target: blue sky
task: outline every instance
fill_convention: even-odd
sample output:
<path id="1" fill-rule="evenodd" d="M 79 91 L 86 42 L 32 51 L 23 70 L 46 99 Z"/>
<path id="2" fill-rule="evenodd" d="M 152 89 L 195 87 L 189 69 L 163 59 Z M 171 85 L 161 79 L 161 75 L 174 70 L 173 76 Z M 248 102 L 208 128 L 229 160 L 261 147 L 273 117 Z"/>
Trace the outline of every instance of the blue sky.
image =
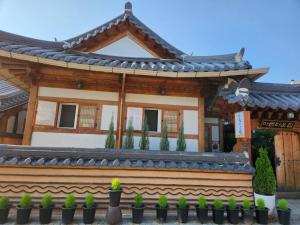
<path id="1" fill-rule="evenodd" d="M 271 67 L 270 72 L 258 81 L 264 82 L 289 83 L 293 79 L 300 79 L 300 0 L 294 0 L 161 0 L 132 0 L 133 6 L 133 12 L 139 19 L 173 45 L 188 54 L 205 55 L 222 54 L 236 52 L 242 47 L 246 47 L 245 59 L 249 60 L 255 68 L 264 67 Z M 67 39 L 87 31 L 117 16 L 123 12 L 125 0 L 0 0 L 0 29 L 6 31 L 45 40 L 54 40 L 54 36 L 59 40 Z"/>

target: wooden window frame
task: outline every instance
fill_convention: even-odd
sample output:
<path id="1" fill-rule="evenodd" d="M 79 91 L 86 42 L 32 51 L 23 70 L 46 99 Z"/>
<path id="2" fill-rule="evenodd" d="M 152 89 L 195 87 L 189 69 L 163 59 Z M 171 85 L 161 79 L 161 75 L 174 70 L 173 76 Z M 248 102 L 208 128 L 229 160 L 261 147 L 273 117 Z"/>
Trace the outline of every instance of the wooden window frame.
<path id="1" fill-rule="evenodd" d="M 164 115 L 166 111 L 169 112 L 176 112 L 177 114 L 177 127 L 176 131 L 171 131 L 173 132 L 168 131 L 168 133 L 178 133 L 180 126 L 180 120 L 181 114 L 182 114 L 180 110 L 175 110 L 163 109 L 162 112 L 161 127 L 163 127 L 165 122 Z"/>
<path id="2" fill-rule="evenodd" d="M 58 128 L 67 129 L 78 129 L 77 126 L 78 118 L 79 108 L 79 104 L 77 103 L 68 103 L 60 102 L 59 105 L 58 115 L 56 127 Z M 73 127 L 62 127 L 60 126 L 61 116 L 61 110 L 63 105 L 69 105 L 76 106 L 75 116 L 74 125 Z"/>
<path id="3" fill-rule="evenodd" d="M 77 125 L 75 129 L 82 129 L 86 130 L 93 129 L 98 129 L 98 123 L 97 118 L 98 120 L 98 114 L 97 116 L 98 112 L 99 106 L 98 104 L 79 104 L 78 115 L 77 121 Z M 79 126 L 80 122 L 80 115 L 82 106 L 92 106 L 96 108 L 96 110 L 94 118 L 94 126 L 92 127 L 83 127 Z M 99 122 L 101 122 L 100 120 Z M 101 120 L 101 117 L 100 118 Z"/>
<path id="4" fill-rule="evenodd" d="M 143 110 L 142 117 L 142 128 L 144 124 L 145 112 L 145 110 L 154 110 L 158 111 L 159 114 L 159 110 L 163 111 L 161 109 L 155 108 L 146 107 L 142 107 L 142 112 Z M 152 133 L 158 134 L 162 132 L 160 130 L 160 132 L 158 131 L 159 125 L 159 123 L 160 125 L 162 121 L 159 121 L 159 116 L 158 114 L 157 125 L 157 131 L 150 131 L 150 130 L 147 132 Z M 161 127 L 162 129 L 162 126 Z"/>

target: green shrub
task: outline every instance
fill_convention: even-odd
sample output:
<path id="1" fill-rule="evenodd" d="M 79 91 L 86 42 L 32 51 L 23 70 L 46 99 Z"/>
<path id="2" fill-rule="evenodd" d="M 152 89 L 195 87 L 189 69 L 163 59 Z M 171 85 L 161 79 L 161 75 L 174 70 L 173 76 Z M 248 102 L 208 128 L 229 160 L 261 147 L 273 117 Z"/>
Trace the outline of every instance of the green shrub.
<path id="1" fill-rule="evenodd" d="M 243 208 L 246 209 L 250 209 L 251 205 L 251 204 L 250 200 L 246 199 L 244 199 L 243 202 Z"/>
<path id="2" fill-rule="evenodd" d="M 112 115 L 109 127 L 109 132 L 106 138 L 105 144 L 105 148 L 109 149 L 113 149 L 115 146 L 114 128 L 114 116 Z"/>
<path id="3" fill-rule="evenodd" d="M 184 127 L 183 122 L 178 132 L 178 136 L 177 143 L 176 151 L 185 151 L 186 149 L 186 143 L 184 135 Z"/>
<path id="4" fill-rule="evenodd" d="M 31 208 L 32 206 L 32 198 L 30 194 L 24 193 L 26 194 L 23 194 L 20 200 L 19 204 L 20 208 Z"/>
<path id="5" fill-rule="evenodd" d="M 137 208 L 141 208 L 143 204 L 143 198 L 141 194 L 139 193 L 137 193 L 134 198 L 134 207 Z"/>
<path id="6" fill-rule="evenodd" d="M 265 209 L 265 203 L 264 199 L 260 198 L 259 197 L 256 201 L 257 208 L 261 210 L 264 209 Z"/>
<path id="7" fill-rule="evenodd" d="M 256 169 L 255 176 L 253 182 L 253 186 L 255 193 L 263 195 L 272 195 L 275 193 L 276 189 L 276 181 L 275 177 L 268 155 L 267 149 L 263 148 L 261 148 L 259 152 L 259 156 L 256 161 L 255 166 L 256 164 Z"/>
<path id="8" fill-rule="evenodd" d="M 74 208 L 76 199 L 74 195 L 72 194 L 68 194 L 65 199 L 64 204 L 65 208 Z"/>
<path id="9" fill-rule="evenodd" d="M 50 194 L 45 194 L 41 200 L 41 204 L 42 208 L 50 208 L 52 205 L 52 195 Z"/>
<path id="10" fill-rule="evenodd" d="M 200 196 L 198 199 L 198 204 L 199 208 L 203 209 L 206 208 L 206 198 L 204 196 Z"/>
<path id="11" fill-rule="evenodd" d="M 237 206 L 236 201 L 234 197 L 232 197 L 228 199 L 228 203 L 229 209 L 234 210 L 232 209 L 236 209 Z"/>
<path id="12" fill-rule="evenodd" d="M 9 198 L 5 196 L 1 196 L 0 199 L 0 209 L 4 209 L 8 207 L 9 203 Z"/>
<path id="13" fill-rule="evenodd" d="M 111 189 L 115 191 L 116 191 L 121 189 L 120 182 L 118 178 L 114 178 L 112 181 L 111 185 Z"/>
<path id="14" fill-rule="evenodd" d="M 92 208 L 94 205 L 94 198 L 92 194 L 90 193 L 86 195 L 85 198 L 85 206 L 88 208 Z"/>
<path id="15" fill-rule="evenodd" d="M 166 121 L 165 121 L 162 131 L 160 142 L 160 150 L 163 151 L 169 151 L 169 146 L 168 133 L 168 129 Z"/>
<path id="16" fill-rule="evenodd" d="M 185 197 L 183 196 L 181 196 L 178 201 L 178 207 L 181 209 L 186 208 L 187 204 L 187 201 Z"/>
<path id="17" fill-rule="evenodd" d="M 223 201 L 220 199 L 218 198 L 214 200 L 214 208 L 219 209 L 221 209 L 223 206 Z"/>
<path id="18" fill-rule="evenodd" d="M 134 130 L 133 123 L 133 119 L 132 116 L 129 120 L 128 129 L 127 127 L 124 143 L 123 148 L 128 149 L 134 149 L 134 139 L 133 134 Z"/>
<path id="19" fill-rule="evenodd" d="M 168 205 L 168 200 L 166 196 L 164 195 L 160 195 L 158 202 L 159 207 L 162 208 L 166 208 Z"/>
<path id="20" fill-rule="evenodd" d="M 144 118 L 144 120 L 142 126 L 140 142 L 139 141 L 139 146 L 141 150 L 149 150 L 149 135 L 148 133 L 149 129 L 146 115 Z"/>
<path id="21" fill-rule="evenodd" d="M 278 207 L 280 210 L 287 211 L 288 209 L 288 203 L 286 199 L 279 199 L 278 202 Z"/>

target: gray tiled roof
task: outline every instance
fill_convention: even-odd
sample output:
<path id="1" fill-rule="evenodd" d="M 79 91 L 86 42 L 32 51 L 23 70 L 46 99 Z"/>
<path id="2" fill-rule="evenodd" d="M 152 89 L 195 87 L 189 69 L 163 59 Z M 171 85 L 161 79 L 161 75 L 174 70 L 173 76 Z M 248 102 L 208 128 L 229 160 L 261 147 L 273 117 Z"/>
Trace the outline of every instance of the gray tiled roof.
<path id="1" fill-rule="evenodd" d="M 7 110 L 14 107 L 27 103 L 28 99 L 28 94 L 23 91 L 10 84 L 6 81 L 2 80 L 0 80 L 0 112 L 3 111 Z"/>
<path id="2" fill-rule="evenodd" d="M 122 150 L 120 151 L 104 149 L 91 149 L 69 148 L 50 148 L 42 147 L 18 146 L 0 145 L 0 164 L 13 165 L 59 166 L 95 166 L 100 167 L 104 166 L 115 167 L 122 167 L 139 168 L 143 167 L 148 168 L 165 168 L 188 169 L 211 170 L 219 170 L 231 172 L 253 173 L 254 169 L 250 166 L 248 158 L 246 158 L 244 154 L 230 153 L 206 153 L 172 152 L 150 151 L 128 150 Z"/>
<path id="3" fill-rule="evenodd" d="M 228 89 L 224 89 L 219 93 L 228 103 L 232 104 L 237 103 L 243 106 L 264 108 L 279 109 L 287 110 L 288 109 L 296 111 L 300 110 L 300 84 L 282 84 L 268 83 L 252 82 L 245 77 L 240 83 L 231 85 Z M 237 89 L 241 89 L 239 88 L 245 88 L 249 90 L 243 95 L 238 93 Z"/>

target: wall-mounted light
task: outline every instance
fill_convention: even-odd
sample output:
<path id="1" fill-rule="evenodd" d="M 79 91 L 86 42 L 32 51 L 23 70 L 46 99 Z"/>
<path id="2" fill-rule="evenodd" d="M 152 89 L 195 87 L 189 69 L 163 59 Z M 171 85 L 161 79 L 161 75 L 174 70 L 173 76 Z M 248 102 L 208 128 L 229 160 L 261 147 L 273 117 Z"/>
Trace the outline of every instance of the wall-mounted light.
<path id="1" fill-rule="evenodd" d="M 166 89 L 162 87 L 160 87 L 160 93 L 161 95 L 165 95 L 166 93 Z"/>
<path id="2" fill-rule="evenodd" d="M 78 89 L 82 89 L 84 85 L 83 81 L 79 80 L 78 82 L 77 80 L 76 87 Z"/>
<path id="3" fill-rule="evenodd" d="M 292 112 L 288 112 L 287 115 L 287 119 L 294 119 L 295 118 L 295 114 Z"/>

